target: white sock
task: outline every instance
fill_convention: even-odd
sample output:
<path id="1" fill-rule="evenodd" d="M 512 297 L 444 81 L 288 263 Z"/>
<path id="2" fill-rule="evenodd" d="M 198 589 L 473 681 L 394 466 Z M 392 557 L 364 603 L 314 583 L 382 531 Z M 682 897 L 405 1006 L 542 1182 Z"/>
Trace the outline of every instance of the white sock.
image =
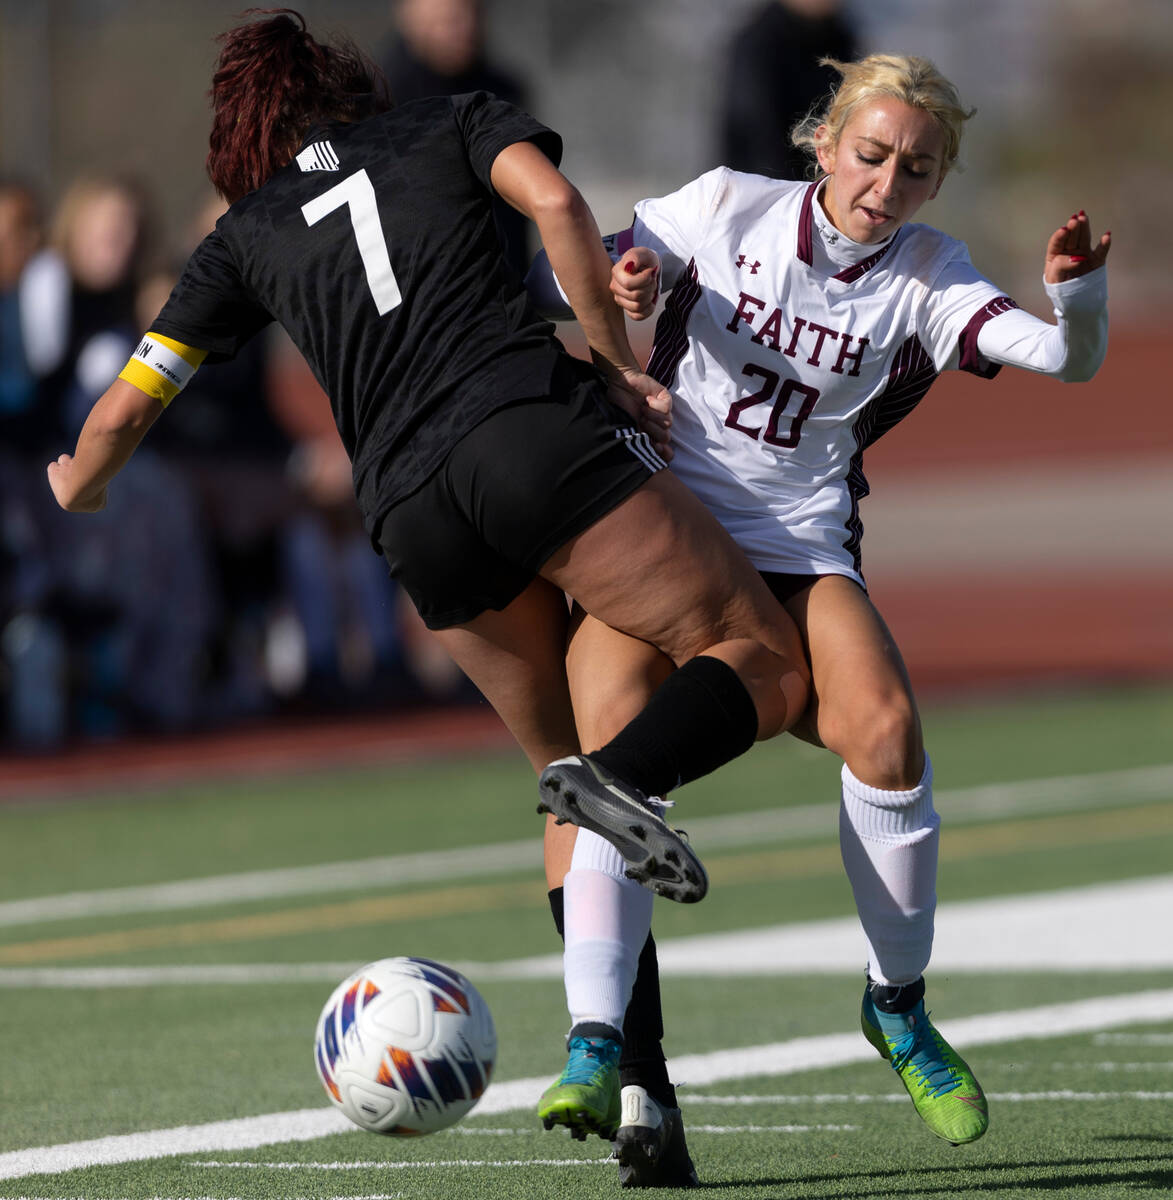
<path id="1" fill-rule="evenodd" d="M 625 862 L 609 841 L 579 828 L 570 869 L 564 879 L 564 982 L 572 1027 L 581 1023 L 603 1023 L 621 1031 L 641 952 L 649 933 L 654 895 L 649 890 L 624 876 Z"/>
<path id="2" fill-rule="evenodd" d="M 868 974 L 875 982 L 892 985 L 911 983 L 921 976 L 930 958 L 934 930 L 939 820 L 932 803 L 932 767 L 926 755 L 924 774 L 916 787 L 909 790 L 884 790 L 863 783 L 843 764 L 839 846 L 868 944 Z"/>

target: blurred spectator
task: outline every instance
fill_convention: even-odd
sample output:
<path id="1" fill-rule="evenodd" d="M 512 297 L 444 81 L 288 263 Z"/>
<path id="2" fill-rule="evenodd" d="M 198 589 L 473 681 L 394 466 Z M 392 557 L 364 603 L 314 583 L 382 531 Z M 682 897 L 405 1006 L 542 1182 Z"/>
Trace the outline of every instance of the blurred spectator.
<path id="1" fill-rule="evenodd" d="M 720 163 L 735 170 L 787 179 L 802 179 L 810 159 L 790 143 L 790 131 L 830 90 L 839 77 L 818 63 L 823 56 L 850 62 L 857 57 L 857 36 L 843 13 L 841 0 L 768 0 L 735 32 L 728 50 L 722 84 L 718 151 Z"/>
<path id="2" fill-rule="evenodd" d="M 28 265 L 40 248 L 43 236 L 40 207 L 33 189 L 19 180 L 0 181 L 0 698 L 8 740 L 31 749 L 51 748 L 63 738 L 66 725 L 65 690 L 67 649 L 59 624 L 47 610 L 52 598 L 52 575 L 48 565 L 47 497 L 43 469 L 50 448 L 56 444 L 58 430 L 46 422 L 38 400 L 37 378 L 30 366 L 26 343 L 27 305 L 24 294 Z"/>
<path id="3" fill-rule="evenodd" d="M 209 623 L 208 578 L 196 507 L 182 477 L 153 450 L 111 492 L 107 510 L 74 523 L 46 504 L 44 543 L 50 580 L 37 617 L 52 624 L 69 650 L 69 672 L 45 678 L 44 687 L 74 685 L 57 704 L 59 712 L 72 702 L 72 722 L 54 733 L 57 741 L 72 727 L 85 736 L 113 736 L 128 728 L 184 729 L 196 715 L 200 658 Z M 42 428 L 52 428 L 51 445 L 33 468 L 41 478 L 47 458 L 73 442 L 93 403 L 126 363 L 140 334 L 135 307 L 137 285 L 147 248 L 146 196 L 133 182 L 112 175 L 81 178 L 64 193 L 54 225 L 52 245 L 28 263 L 21 289 L 27 362 L 38 379 L 37 402 Z"/>
<path id="4" fill-rule="evenodd" d="M 392 0 L 392 28 L 383 42 L 378 61 L 397 103 L 428 96 L 453 95 L 485 90 L 524 109 L 528 107 L 528 88 L 522 80 L 489 58 L 485 37 L 483 0 Z M 529 222 L 508 204 L 498 200 L 493 207 L 505 257 L 523 277 L 532 258 Z"/>
<path id="5" fill-rule="evenodd" d="M 264 333 L 245 344 L 235 358 L 225 363 L 204 364 L 151 431 L 148 446 L 180 470 L 195 498 L 211 572 L 211 624 L 203 658 L 202 718 L 212 723 L 263 712 L 272 706 L 273 696 L 265 661 L 270 631 L 288 603 L 283 543 L 296 501 L 285 472 L 292 442 L 275 417 L 269 400 L 271 341 Z M 147 329 L 166 301 L 177 275 L 167 269 L 145 279 L 139 291 L 139 328 Z M 212 228 L 225 207 L 223 200 L 211 195 L 194 216 L 176 256 L 182 262 Z"/>
<path id="6" fill-rule="evenodd" d="M 40 248 L 43 234 L 39 202 L 31 187 L 20 181 L 0 179 L 0 445 L 9 450 L 39 450 L 45 443 L 44 437 L 34 432 L 36 378 L 29 364 L 26 348 L 21 287 L 29 263 Z"/>

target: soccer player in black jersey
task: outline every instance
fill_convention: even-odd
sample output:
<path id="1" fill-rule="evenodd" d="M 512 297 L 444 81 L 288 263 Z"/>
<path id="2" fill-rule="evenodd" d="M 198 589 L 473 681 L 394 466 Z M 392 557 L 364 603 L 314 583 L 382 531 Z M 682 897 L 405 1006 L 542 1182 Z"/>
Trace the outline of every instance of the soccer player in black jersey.
<path id="1" fill-rule="evenodd" d="M 557 168 L 561 139 L 527 115 L 485 93 L 390 106 L 360 54 L 313 40 L 296 12 L 272 9 L 225 35 L 214 81 L 209 174 L 231 206 L 199 248 L 127 367 L 93 407 L 74 450 L 48 466 L 49 483 L 63 508 L 83 513 L 103 508 L 107 486 L 201 362 L 227 359 L 270 321 L 282 323 L 324 387 L 353 465 L 355 492 L 371 537 L 437 637 L 504 719 L 541 776 L 541 809 L 612 841 L 631 877 L 676 900 L 700 900 L 708 883 L 697 856 L 646 800 L 703 774 L 795 722 L 808 700 L 808 674 L 795 627 L 723 529 L 683 485 L 661 469 L 666 393 L 639 369 L 609 291 L 610 263 L 589 208 Z M 678 666 L 639 717 L 589 758 L 579 754 L 564 670 L 568 594 L 606 624 L 656 645 Z M 598 370 L 567 356 L 501 257 L 489 205 L 495 193 L 533 219 L 592 349 Z M 613 1061 L 583 1095 L 584 1106 L 554 1114 L 558 1123 L 610 1135 L 620 1119 Z"/>

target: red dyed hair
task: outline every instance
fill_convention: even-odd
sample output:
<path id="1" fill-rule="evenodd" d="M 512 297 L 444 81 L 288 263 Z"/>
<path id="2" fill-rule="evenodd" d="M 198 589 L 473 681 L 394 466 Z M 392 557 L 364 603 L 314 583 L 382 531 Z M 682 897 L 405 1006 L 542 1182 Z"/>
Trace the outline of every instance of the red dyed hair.
<path id="1" fill-rule="evenodd" d="M 356 47 L 344 42 L 329 45 L 317 42 L 306 30 L 305 18 L 292 9 L 250 9 L 243 16 L 260 18 L 219 36 L 222 48 L 213 79 L 211 94 L 214 116 L 206 167 L 215 189 L 231 203 L 258 187 L 291 160 L 312 124 L 323 121 L 355 121 L 391 108 L 390 95 L 381 73 Z"/>

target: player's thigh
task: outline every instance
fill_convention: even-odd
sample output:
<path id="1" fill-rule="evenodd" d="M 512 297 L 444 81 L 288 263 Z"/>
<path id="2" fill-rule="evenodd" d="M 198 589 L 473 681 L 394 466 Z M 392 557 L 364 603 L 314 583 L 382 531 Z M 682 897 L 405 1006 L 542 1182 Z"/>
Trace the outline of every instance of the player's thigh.
<path id="1" fill-rule="evenodd" d="M 568 609 L 564 595 L 544 580 L 536 579 L 502 611 L 488 610 L 462 624 L 434 631 L 437 638 L 498 713 L 538 771 L 553 760 L 579 751 L 565 672 Z"/>
<path id="2" fill-rule="evenodd" d="M 567 676 L 580 744 L 588 752 L 606 743 L 640 712 L 656 689 L 674 669 L 672 661 L 648 643 L 615 631 L 576 606 L 571 623 L 571 634 L 567 652 Z"/>
<path id="3" fill-rule="evenodd" d="M 786 606 L 801 630 L 809 655 L 814 699 L 808 712 L 821 743 L 844 759 L 855 775 L 873 786 L 895 788 L 914 787 L 923 769 L 923 747 L 919 717 L 908 673 L 893 636 L 867 594 L 851 578 L 827 574 L 792 599 Z"/>
<path id="4" fill-rule="evenodd" d="M 797 628 L 735 543 L 697 498 L 669 472 L 661 471 L 594 523 L 560 547 L 544 564 L 541 573 L 571 594 L 591 614 L 609 626 L 658 647 L 678 665 L 715 644 L 740 639 L 755 640 L 792 663 L 802 663 L 801 644 Z"/>

